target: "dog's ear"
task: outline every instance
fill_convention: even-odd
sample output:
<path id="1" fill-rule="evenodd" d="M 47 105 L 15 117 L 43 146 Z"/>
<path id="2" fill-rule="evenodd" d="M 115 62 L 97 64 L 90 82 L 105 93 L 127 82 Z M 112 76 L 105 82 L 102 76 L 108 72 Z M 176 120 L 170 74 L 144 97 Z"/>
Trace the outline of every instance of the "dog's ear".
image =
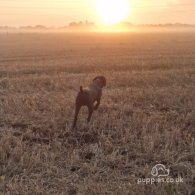
<path id="1" fill-rule="evenodd" d="M 103 76 L 98 76 L 94 78 L 93 81 L 97 80 L 98 78 L 100 80 L 102 87 L 105 87 L 106 85 L 106 78 Z"/>

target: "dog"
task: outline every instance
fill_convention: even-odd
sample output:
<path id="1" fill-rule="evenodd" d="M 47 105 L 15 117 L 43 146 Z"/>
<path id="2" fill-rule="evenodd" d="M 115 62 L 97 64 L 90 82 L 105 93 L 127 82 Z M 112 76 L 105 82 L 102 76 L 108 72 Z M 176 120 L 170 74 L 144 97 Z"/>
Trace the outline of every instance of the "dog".
<path id="1" fill-rule="evenodd" d="M 88 108 L 88 116 L 87 121 L 89 124 L 93 111 L 98 109 L 98 107 L 99 107 L 102 94 L 102 88 L 106 86 L 106 78 L 103 76 L 98 76 L 94 78 L 92 82 L 88 87 L 84 88 L 81 86 L 80 85 L 80 90 L 76 98 L 75 107 L 75 112 L 73 124 L 73 128 L 77 127 L 76 126 L 78 115 L 81 107 L 83 106 L 87 106 Z M 93 104 L 96 102 L 97 102 L 95 105 Z"/>

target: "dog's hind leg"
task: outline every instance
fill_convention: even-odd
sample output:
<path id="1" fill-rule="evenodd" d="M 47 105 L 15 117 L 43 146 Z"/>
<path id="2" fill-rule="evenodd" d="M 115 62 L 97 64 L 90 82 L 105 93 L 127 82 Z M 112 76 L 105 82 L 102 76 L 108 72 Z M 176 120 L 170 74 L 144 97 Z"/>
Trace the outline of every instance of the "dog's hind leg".
<path id="1" fill-rule="evenodd" d="M 89 110 L 87 121 L 90 122 L 92 114 L 94 109 L 93 104 L 89 104 L 91 105 L 88 105 L 88 112 Z"/>
<path id="2" fill-rule="evenodd" d="M 78 116 L 81 106 L 82 105 L 76 105 L 75 112 L 74 120 L 73 124 L 73 128 L 76 127 L 76 124 Z"/>

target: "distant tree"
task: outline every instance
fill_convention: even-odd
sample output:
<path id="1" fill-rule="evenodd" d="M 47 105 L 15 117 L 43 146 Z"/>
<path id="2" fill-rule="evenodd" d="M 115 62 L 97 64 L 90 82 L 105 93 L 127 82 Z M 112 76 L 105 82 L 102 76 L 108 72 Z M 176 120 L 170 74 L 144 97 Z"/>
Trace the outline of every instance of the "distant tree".
<path id="1" fill-rule="evenodd" d="M 72 21 L 74 22 L 70 22 L 68 26 L 70 27 L 77 28 L 75 27 L 82 28 L 87 28 L 95 26 L 94 25 L 94 23 L 93 22 L 89 22 L 87 19 L 85 22 L 80 21 L 78 22 Z"/>

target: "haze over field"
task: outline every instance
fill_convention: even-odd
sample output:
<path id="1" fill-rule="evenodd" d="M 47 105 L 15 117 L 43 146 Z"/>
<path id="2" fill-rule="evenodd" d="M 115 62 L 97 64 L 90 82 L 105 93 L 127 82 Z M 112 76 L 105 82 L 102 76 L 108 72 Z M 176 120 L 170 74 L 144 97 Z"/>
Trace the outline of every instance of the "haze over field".
<path id="1" fill-rule="evenodd" d="M 9 25 L 7 26 L 12 26 L 35 25 L 40 24 L 48 26 L 63 26 L 67 24 L 72 21 L 83 21 L 88 20 L 93 22 L 99 25 L 111 24 L 117 22 L 124 21 L 128 21 L 135 24 L 145 24 L 174 23 L 178 23 L 195 24 L 195 2 L 192 0 L 166 0 L 162 1 L 150 0 L 121 0 L 123 1 L 116 0 L 112 1 L 108 0 L 107 1 L 93 0 L 75 0 L 71 1 L 59 0 L 55 1 L 51 0 L 31 0 L 27 1 L 23 0 L 0 0 L 0 26 Z"/>

